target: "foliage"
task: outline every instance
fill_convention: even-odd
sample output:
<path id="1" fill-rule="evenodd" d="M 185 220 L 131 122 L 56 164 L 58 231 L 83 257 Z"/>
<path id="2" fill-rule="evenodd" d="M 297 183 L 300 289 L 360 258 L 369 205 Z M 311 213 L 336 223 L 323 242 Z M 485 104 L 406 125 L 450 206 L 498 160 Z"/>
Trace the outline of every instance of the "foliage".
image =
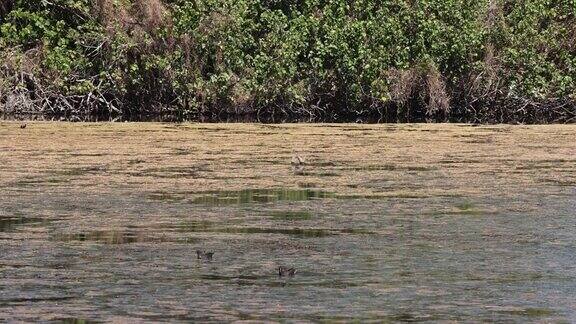
<path id="1" fill-rule="evenodd" d="M 268 119 L 346 120 L 374 116 L 393 121 L 448 120 L 488 121 L 495 122 L 574 121 L 576 117 L 576 6 L 576 0 L 486 0 L 482 1 L 450 0 L 395 1 L 387 0 L 91 0 L 6 0 L 0 8 L 0 104 L 6 112 L 26 109 L 47 114 L 61 114 L 69 116 L 112 115 L 132 116 L 169 113 L 181 118 L 218 118 L 245 115 Z"/>

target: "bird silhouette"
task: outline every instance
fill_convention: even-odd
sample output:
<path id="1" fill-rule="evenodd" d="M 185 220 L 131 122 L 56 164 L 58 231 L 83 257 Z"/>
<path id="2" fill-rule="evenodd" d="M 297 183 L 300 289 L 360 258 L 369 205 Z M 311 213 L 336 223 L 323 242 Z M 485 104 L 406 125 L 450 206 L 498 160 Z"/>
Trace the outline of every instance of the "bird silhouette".
<path id="1" fill-rule="evenodd" d="M 197 259 L 202 259 L 211 261 L 213 258 L 214 252 L 209 252 L 197 250 L 196 249 Z"/>
<path id="2" fill-rule="evenodd" d="M 289 268 L 289 267 L 280 266 L 278 269 L 278 273 L 279 277 L 286 277 L 284 276 L 292 277 L 295 275 L 296 271 L 296 269 L 292 267 Z"/>
<path id="3" fill-rule="evenodd" d="M 302 157 L 298 155 L 294 155 L 292 158 L 291 163 L 293 165 L 303 165 L 305 163 L 305 159 Z"/>
<path id="4" fill-rule="evenodd" d="M 298 155 L 294 155 L 291 160 L 292 169 L 295 174 L 300 175 L 304 174 L 304 168 L 305 162 L 304 158 Z"/>
<path id="5" fill-rule="evenodd" d="M 22 125 L 21 123 L 20 128 L 23 129 L 27 127 L 27 124 L 25 123 L 23 124 Z"/>

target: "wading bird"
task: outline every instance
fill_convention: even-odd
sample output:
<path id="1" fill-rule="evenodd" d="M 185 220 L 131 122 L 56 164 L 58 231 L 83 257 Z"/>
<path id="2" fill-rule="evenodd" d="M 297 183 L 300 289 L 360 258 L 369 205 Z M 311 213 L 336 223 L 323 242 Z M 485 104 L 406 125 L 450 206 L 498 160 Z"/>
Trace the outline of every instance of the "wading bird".
<path id="1" fill-rule="evenodd" d="M 294 155 L 292 158 L 291 163 L 293 172 L 298 175 L 300 175 L 304 174 L 304 168 L 305 162 L 304 158 L 298 155 Z"/>

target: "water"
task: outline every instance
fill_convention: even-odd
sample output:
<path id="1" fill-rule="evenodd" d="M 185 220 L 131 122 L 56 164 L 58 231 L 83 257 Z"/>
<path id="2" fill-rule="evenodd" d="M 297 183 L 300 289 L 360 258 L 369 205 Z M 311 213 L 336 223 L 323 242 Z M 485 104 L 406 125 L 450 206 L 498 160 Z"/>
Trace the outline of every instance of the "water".
<path id="1" fill-rule="evenodd" d="M 559 140 L 543 145 L 552 136 L 566 139 L 576 133 L 573 127 L 489 129 L 442 125 L 397 127 L 393 133 L 371 126 L 344 125 L 339 127 L 291 126 L 277 128 L 272 135 L 265 125 L 187 125 L 174 134 L 170 125 L 32 124 L 24 135 L 7 123 L 0 125 L 0 195 L 0 320 L 85 322 L 96 321 L 230 321 L 241 320 L 403 322 L 423 321 L 572 322 L 576 320 L 576 231 L 576 201 L 574 141 Z M 291 142 L 309 158 L 306 175 L 293 175 L 290 168 Z M 492 136 L 492 141 L 464 145 L 462 134 Z M 326 133 L 342 138 L 323 150 L 317 146 Z M 278 266 L 296 267 L 294 278 L 277 277 Z M 196 249 L 215 252 L 213 261 L 196 259 Z M 247 144 L 241 132 L 254 134 Z M 525 150 L 511 143 L 531 143 Z"/>

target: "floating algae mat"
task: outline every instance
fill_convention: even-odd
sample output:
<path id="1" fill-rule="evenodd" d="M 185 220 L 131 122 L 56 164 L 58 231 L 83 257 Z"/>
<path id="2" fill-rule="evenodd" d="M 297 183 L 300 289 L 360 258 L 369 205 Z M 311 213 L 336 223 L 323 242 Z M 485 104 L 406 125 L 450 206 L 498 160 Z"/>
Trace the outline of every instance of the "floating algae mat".
<path id="1" fill-rule="evenodd" d="M 2 122 L 0 130 L 0 321 L 50 322 L 157 321 L 193 322 L 269 321 L 288 322 L 576 322 L 574 251 L 576 239 L 576 126 L 566 125 L 542 126 L 398 125 L 307 124 L 297 125 L 117 123 L 88 124 L 31 122 L 22 130 L 18 123 Z M 289 162 L 296 153 L 305 159 L 304 170 L 295 175 Z M 278 277 L 278 266 L 296 267 L 295 277 Z M 212 260 L 197 259 L 196 250 L 215 252 Z"/>

